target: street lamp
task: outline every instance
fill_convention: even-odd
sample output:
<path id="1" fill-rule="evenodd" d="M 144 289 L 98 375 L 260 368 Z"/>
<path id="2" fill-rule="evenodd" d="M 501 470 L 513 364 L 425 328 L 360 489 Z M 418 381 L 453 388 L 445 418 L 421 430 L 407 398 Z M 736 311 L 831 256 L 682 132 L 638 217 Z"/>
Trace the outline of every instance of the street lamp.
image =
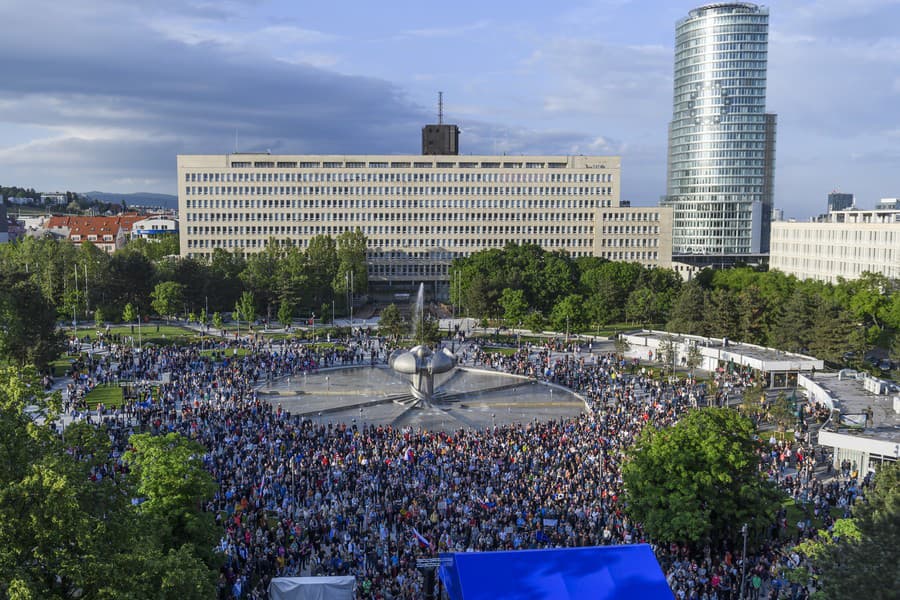
<path id="1" fill-rule="evenodd" d="M 741 581 L 740 585 L 739 600 L 744 600 L 745 596 L 745 582 L 746 576 L 747 554 L 748 526 L 745 522 L 741 528 L 741 532 L 743 535 L 743 543 L 742 566 Z"/>

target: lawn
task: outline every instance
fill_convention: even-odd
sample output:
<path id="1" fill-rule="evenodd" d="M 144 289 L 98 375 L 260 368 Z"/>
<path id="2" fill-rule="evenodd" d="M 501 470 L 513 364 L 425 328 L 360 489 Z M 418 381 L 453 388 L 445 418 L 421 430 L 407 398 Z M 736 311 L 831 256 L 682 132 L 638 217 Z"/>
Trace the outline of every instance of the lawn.
<path id="1" fill-rule="evenodd" d="M 787 529 L 780 531 L 780 536 L 784 538 L 795 536 L 797 532 L 797 522 L 806 518 L 806 516 L 802 506 L 797 505 L 793 499 L 786 499 L 781 506 L 787 510 Z M 821 518 L 814 517 L 812 511 L 812 505 L 810 504 L 809 513 L 813 529 L 817 530 L 822 529 L 824 525 Z M 831 511 L 831 515 L 834 520 L 843 517 L 843 509 L 835 507 Z"/>
<path id="2" fill-rule="evenodd" d="M 53 377 L 61 377 L 66 375 L 66 374 L 71 368 L 74 358 L 64 355 L 59 358 L 49 363 L 49 366 L 52 370 Z"/>
<path id="3" fill-rule="evenodd" d="M 123 404 L 123 389 L 117 385 L 101 385 L 96 387 L 87 394 L 85 401 L 88 407 L 93 410 L 99 402 L 108 408 L 116 407 Z"/>
<path id="4" fill-rule="evenodd" d="M 517 348 L 495 347 L 486 346 L 482 348 L 484 352 L 491 354 L 498 353 L 504 356 L 511 356 L 517 352 Z"/>
<path id="5" fill-rule="evenodd" d="M 186 344 L 196 340 L 203 335 L 194 330 L 175 325 L 151 324 L 143 324 L 139 327 L 128 325 L 112 327 L 109 332 L 112 335 L 133 336 L 136 342 L 139 340 L 144 344 L 166 345 L 173 344 Z"/>

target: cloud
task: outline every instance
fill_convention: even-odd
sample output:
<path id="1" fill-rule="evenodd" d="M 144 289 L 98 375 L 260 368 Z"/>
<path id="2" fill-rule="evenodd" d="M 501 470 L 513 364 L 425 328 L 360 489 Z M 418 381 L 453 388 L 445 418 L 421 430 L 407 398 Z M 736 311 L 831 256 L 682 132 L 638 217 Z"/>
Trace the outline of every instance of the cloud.
<path id="1" fill-rule="evenodd" d="M 459 37 L 477 31 L 487 29 L 490 25 L 490 21 L 486 20 L 479 20 L 472 23 L 446 27 L 423 28 L 408 30 L 401 33 L 400 37 L 433 38 L 452 38 Z"/>
<path id="2" fill-rule="evenodd" d="M 47 132 L 43 138 L 0 149 L 6 168 L 5 179 L 24 185 L 40 179 L 42 185 L 72 189 L 102 188 L 107 181 L 161 181 L 160 191 L 174 191 L 176 153 L 222 153 L 232 149 L 235 129 L 239 132 L 242 149 L 300 152 L 364 153 L 415 151 L 424 114 L 394 83 L 374 78 L 346 76 L 304 64 L 289 64 L 258 52 L 235 53 L 224 42 L 185 43 L 141 23 L 129 12 L 117 9 L 110 15 L 98 10 L 91 21 L 72 22 L 82 16 L 83 2 L 78 7 L 47 10 L 40 34 L 56 43 L 38 43 L 33 27 L 16 27 L 7 32 L 5 43 L 21 51 L 0 53 L 0 68 L 7 83 L 0 92 L 0 123 L 26 124 Z M 16 8 L 0 8 L 0 20 L 16 23 Z"/>

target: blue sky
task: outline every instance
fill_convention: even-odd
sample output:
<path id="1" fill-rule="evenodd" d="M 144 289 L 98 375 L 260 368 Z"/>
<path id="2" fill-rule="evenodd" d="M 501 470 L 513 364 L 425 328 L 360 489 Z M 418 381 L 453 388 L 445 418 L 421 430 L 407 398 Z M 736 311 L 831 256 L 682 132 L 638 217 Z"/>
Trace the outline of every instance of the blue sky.
<path id="1" fill-rule="evenodd" d="M 418 153 L 421 125 L 435 121 L 437 90 L 445 92 L 445 120 L 461 125 L 461 153 L 619 154 L 623 159 L 622 198 L 638 205 L 655 205 L 665 188 L 666 137 L 671 108 L 674 23 L 702 2 L 634 0 L 572 0 L 563 4 L 522 0 L 423 2 L 204 0 L 107 1 L 3 0 L 0 4 L 5 49 L 0 55 L 0 183 L 42 189 L 175 192 L 175 156 L 179 153 L 223 153 L 233 150 L 237 130 L 240 149 L 293 153 Z M 768 110 L 779 114 L 775 202 L 789 217 L 804 218 L 824 211 L 826 193 L 834 189 L 856 193 L 858 206 L 870 207 L 881 197 L 900 196 L 900 10 L 900 0 L 781 0 L 770 3 Z"/>

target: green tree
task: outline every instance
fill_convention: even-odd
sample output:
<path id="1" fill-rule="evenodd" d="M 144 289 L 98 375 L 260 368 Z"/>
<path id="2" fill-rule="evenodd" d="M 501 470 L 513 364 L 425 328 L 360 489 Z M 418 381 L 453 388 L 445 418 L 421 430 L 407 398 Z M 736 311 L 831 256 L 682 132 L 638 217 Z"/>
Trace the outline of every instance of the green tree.
<path id="1" fill-rule="evenodd" d="M 139 496 L 134 475 L 94 478 L 89 476 L 108 461 L 112 450 L 106 430 L 86 423 L 73 423 L 66 429 L 64 441 L 50 429 L 49 423 L 55 420 L 59 410 L 59 395 L 48 398 L 33 393 L 40 388 L 34 369 L 0 369 L 0 520 L 0 596 L 14 598 L 74 599 L 79 598 L 173 598 L 197 600 L 215 595 L 216 561 L 212 554 L 216 531 L 211 514 L 205 514 L 182 540 L 177 549 L 166 549 L 164 537 L 174 531 L 168 522 L 179 524 L 174 510 L 161 521 L 151 517 L 150 507 L 176 505 L 165 486 L 159 486 L 161 497 L 141 508 L 133 507 L 130 499 Z M 180 491 L 193 480 L 177 476 L 196 466 L 202 449 L 194 445 L 196 458 L 174 464 L 171 474 L 175 499 L 187 496 Z M 27 408 L 34 405 L 48 417 L 44 423 L 36 423 Z M 207 487 L 205 498 L 210 498 L 212 487 Z"/>
<path id="2" fill-rule="evenodd" d="M 241 320 L 247 321 L 248 325 L 248 329 L 252 329 L 252 324 L 256 317 L 256 306 L 254 297 L 251 292 L 243 292 L 241 296 L 234 306 L 234 315 L 239 324 Z"/>
<path id="3" fill-rule="evenodd" d="M 59 355 L 63 347 L 63 338 L 61 333 L 57 331 L 55 323 L 56 311 L 35 283 L 29 280 L 12 281 L 8 278 L 0 278 L 0 319 L 0 355 L 9 362 L 21 366 L 33 364 L 42 369 Z"/>
<path id="4" fill-rule="evenodd" d="M 105 316 L 101 308 L 97 308 L 94 311 L 95 328 L 99 329 L 103 328 L 105 323 Z"/>
<path id="5" fill-rule="evenodd" d="M 333 284 L 336 293 L 346 294 L 351 291 L 354 295 L 367 292 L 367 283 L 368 285 L 366 256 L 367 240 L 361 229 L 357 228 L 353 231 L 347 231 L 340 234 L 336 240 L 336 253 L 338 265 Z M 352 276 L 353 290 L 348 289 Z"/>
<path id="6" fill-rule="evenodd" d="M 533 333 L 542 333 L 546 327 L 546 321 L 543 315 L 540 311 L 530 311 L 526 317 L 524 323 L 526 328 Z"/>
<path id="7" fill-rule="evenodd" d="M 704 408 L 690 412 L 675 425 L 662 429 L 646 428 L 629 452 L 623 471 L 626 511 L 631 518 L 642 524 L 655 543 L 688 543 L 695 551 L 707 543 L 716 548 L 723 541 L 738 542 L 742 525 L 747 523 L 757 531 L 764 531 L 771 522 L 780 498 L 780 492 L 760 476 L 755 429 L 750 420 L 727 408 Z"/>
<path id="8" fill-rule="evenodd" d="M 265 247 L 261 252 L 253 253 L 247 258 L 246 265 L 240 276 L 246 289 L 265 310 L 266 318 L 271 317 L 271 308 L 277 297 L 279 268 L 280 261 L 284 253 L 282 248 L 274 238 L 269 238 Z"/>
<path id="9" fill-rule="evenodd" d="M 837 521 L 831 531 L 820 531 L 816 539 L 799 545 L 797 549 L 810 559 L 817 574 L 817 598 L 824 600 L 842 600 L 846 598 L 865 598 L 875 600 L 887 600 L 895 598 L 900 585 L 900 571 L 897 567 L 900 562 L 900 463 L 883 463 L 875 477 L 874 488 L 867 493 L 865 502 L 856 501 L 853 519 Z"/>
<path id="10" fill-rule="evenodd" d="M 398 307 L 392 303 L 383 309 L 380 315 L 378 329 L 385 335 L 395 341 L 399 340 L 406 334 L 409 329 L 408 325 L 402 317 Z"/>
<path id="11" fill-rule="evenodd" d="M 321 312 L 323 316 L 330 311 L 330 304 L 334 296 L 332 285 L 337 275 L 338 261 L 335 241 L 330 236 L 318 235 L 310 239 L 305 255 L 307 270 L 308 289 L 311 294 L 309 306 L 317 306 L 328 303 L 329 311 Z"/>
<path id="12" fill-rule="evenodd" d="M 286 329 L 292 324 L 294 310 L 293 306 L 286 302 L 282 301 L 279 305 L 277 316 L 280 324 Z"/>
<path id="13" fill-rule="evenodd" d="M 223 330 L 224 326 L 224 321 L 222 315 L 218 312 L 214 312 L 212 316 L 212 323 L 215 328 L 219 330 Z"/>
<path id="14" fill-rule="evenodd" d="M 843 354 L 847 351 L 852 332 L 857 328 L 849 312 L 830 300 L 822 299 L 815 310 L 812 329 L 809 333 L 807 343 L 807 351 L 820 359 L 835 363 L 841 363 Z M 859 355 L 861 361 L 863 355 L 863 351 Z"/>
<path id="15" fill-rule="evenodd" d="M 800 352 L 808 348 L 812 338 L 811 331 L 814 325 L 814 316 L 820 301 L 812 289 L 805 286 L 798 286 L 787 300 L 770 335 L 771 344 L 775 347 L 790 352 Z"/>
<path id="16" fill-rule="evenodd" d="M 674 375 L 676 367 L 678 345 L 674 336 L 667 334 L 661 341 L 657 354 L 658 360 L 662 363 L 664 373 L 670 369 Z"/>
<path id="17" fill-rule="evenodd" d="M 503 318 L 507 326 L 515 327 L 519 325 L 524 319 L 528 309 L 528 304 L 525 299 L 524 291 L 520 289 L 505 288 L 502 292 L 498 301 L 499 304 L 503 310 Z"/>
<path id="18" fill-rule="evenodd" d="M 578 294 L 571 294 L 562 298 L 554 305 L 550 316 L 550 320 L 554 328 L 558 332 L 575 332 L 579 331 L 585 327 L 587 323 L 586 314 L 583 297 Z"/>
<path id="19" fill-rule="evenodd" d="M 140 505 L 140 513 L 148 518 L 153 525 L 165 551 L 176 550 L 187 544 L 195 553 L 211 566 L 215 563 L 213 549 L 216 543 L 216 529 L 213 514 L 202 510 L 203 503 L 211 499 L 216 489 L 215 481 L 203 467 L 203 456 L 206 451 L 201 445 L 177 433 L 170 433 L 164 436 L 153 436 L 149 434 L 133 435 L 129 440 L 132 451 L 126 454 L 126 459 L 132 467 L 138 494 L 145 500 Z"/>
<path id="20" fill-rule="evenodd" d="M 415 323 L 414 340 L 416 344 L 424 344 L 428 345 L 436 343 L 440 340 L 440 333 L 438 323 L 435 319 L 426 316 Z"/>
<path id="21" fill-rule="evenodd" d="M 175 315 L 182 306 L 184 285 L 171 281 L 165 281 L 156 285 L 151 295 L 152 299 L 151 306 L 160 316 L 164 316 L 168 323 L 169 318 Z"/>
<path id="22" fill-rule="evenodd" d="M 138 320 L 138 314 L 137 310 L 133 304 L 129 302 L 124 307 L 122 313 L 122 321 L 129 323 Z"/>
<path id="23" fill-rule="evenodd" d="M 674 302 L 671 310 L 669 320 L 666 327 L 671 330 L 676 332 L 694 335 L 708 335 L 707 319 L 706 312 L 707 295 L 699 280 L 693 279 L 682 286 L 681 290 Z"/>
<path id="24" fill-rule="evenodd" d="M 626 302 L 625 311 L 626 318 L 629 322 L 643 324 L 650 321 L 654 321 L 659 315 L 656 294 L 650 289 L 646 287 L 639 287 L 630 293 Z"/>

